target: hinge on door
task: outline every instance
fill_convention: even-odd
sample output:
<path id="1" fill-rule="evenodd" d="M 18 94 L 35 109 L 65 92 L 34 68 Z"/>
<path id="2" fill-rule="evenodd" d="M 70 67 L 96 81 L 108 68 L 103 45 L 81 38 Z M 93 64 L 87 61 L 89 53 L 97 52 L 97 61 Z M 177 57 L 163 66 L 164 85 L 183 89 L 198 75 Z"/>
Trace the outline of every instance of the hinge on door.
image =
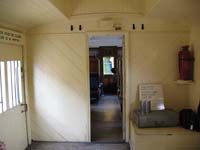
<path id="1" fill-rule="evenodd" d="M 28 105 L 26 104 L 22 104 L 20 105 L 24 107 L 24 110 L 21 111 L 21 113 L 27 112 L 28 110 Z"/>

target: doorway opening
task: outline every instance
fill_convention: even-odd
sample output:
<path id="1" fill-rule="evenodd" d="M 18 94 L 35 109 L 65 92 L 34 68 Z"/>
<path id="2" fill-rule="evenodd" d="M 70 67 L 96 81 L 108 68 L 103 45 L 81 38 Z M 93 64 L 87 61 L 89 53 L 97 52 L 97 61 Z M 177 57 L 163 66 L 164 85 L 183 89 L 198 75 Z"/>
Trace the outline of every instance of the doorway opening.
<path id="1" fill-rule="evenodd" d="M 0 43 L 0 100 L 0 123 L 1 121 L 0 128 L 0 132 L 1 138 L 0 140 L 5 143 L 7 149 L 12 149 L 19 150 L 24 149 L 27 147 L 28 143 L 27 121 L 26 106 L 24 96 L 24 91 L 23 68 L 23 47 L 19 45 L 16 45 Z"/>
<path id="2" fill-rule="evenodd" d="M 123 123 L 125 118 L 123 118 L 123 112 L 124 114 L 123 107 L 123 80 L 124 70 L 123 66 L 124 42 L 124 35 L 90 35 L 89 38 L 89 69 L 90 87 L 91 123 L 91 142 L 120 142 L 125 141 L 125 134 L 123 129 L 124 127 Z"/>

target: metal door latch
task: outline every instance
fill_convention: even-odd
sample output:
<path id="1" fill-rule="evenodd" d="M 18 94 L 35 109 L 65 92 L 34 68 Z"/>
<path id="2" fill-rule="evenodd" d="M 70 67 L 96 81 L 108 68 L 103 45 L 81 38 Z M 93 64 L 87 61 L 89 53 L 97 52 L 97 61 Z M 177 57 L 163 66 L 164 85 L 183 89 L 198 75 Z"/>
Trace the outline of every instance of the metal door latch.
<path id="1" fill-rule="evenodd" d="M 24 110 L 21 111 L 21 113 L 27 112 L 28 110 L 28 105 L 26 104 L 22 104 L 20 105 L 24 107 Z"/>

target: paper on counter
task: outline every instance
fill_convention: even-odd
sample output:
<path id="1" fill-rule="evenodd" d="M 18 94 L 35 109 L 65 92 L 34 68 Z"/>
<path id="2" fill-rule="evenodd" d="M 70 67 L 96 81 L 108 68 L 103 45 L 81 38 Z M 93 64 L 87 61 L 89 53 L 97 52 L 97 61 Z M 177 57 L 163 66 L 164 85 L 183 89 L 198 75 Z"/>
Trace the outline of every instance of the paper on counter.
<path id="1" fill-rule="evenodd" d="M 165 109 L 164 102 L 164 98 L 162 84 L 140 84 L 139 87 L 139 100 L 142 101 L 151 101 L 151 110 L 161 110 Z"/>

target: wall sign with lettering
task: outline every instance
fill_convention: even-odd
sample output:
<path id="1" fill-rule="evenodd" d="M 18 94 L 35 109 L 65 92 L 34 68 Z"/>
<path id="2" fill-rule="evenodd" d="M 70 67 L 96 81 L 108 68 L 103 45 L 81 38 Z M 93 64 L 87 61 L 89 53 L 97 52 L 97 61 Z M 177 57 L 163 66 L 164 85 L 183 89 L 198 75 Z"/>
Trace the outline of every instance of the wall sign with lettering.
<path id="1" fill-rule="evenodd" d="M 5 43 L 15 44 L 20 45 L 24 45 L 24 35 L 21 33 L 10 30 L 5 29 L 1 28 L 0 29 L 0 42 Z"/>
<path id="2" fill-rule="evenodd" d="M 164 98 L 162 84 L 140 84 L 139 87 L 139 100 L 142 101 L 151 101 L 151 109 L 154 110 L 160 110 L 165 109 L 164 102 Z"/>

